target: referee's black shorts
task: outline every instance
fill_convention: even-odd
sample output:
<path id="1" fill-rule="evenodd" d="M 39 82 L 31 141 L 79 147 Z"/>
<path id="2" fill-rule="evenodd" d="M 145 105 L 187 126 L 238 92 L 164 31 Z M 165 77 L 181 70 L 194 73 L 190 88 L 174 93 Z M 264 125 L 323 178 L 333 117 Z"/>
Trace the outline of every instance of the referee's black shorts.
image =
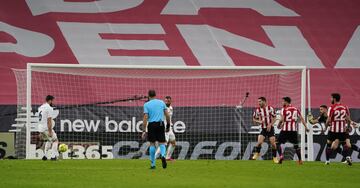
<path id="1" fill-rule="evenodd" d="M 163 122 L 149 122 L 148 127 L 148 141 L 150 142 L 154 142 L 158 141 L 159 142 L 166 142 L 165 135 L 165 126 Z"/>

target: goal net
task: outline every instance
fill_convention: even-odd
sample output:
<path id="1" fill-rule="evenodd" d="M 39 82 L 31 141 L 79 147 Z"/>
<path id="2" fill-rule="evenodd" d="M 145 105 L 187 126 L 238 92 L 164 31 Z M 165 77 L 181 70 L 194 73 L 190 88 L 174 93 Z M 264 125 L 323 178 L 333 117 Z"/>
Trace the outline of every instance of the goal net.
<path id="1" fill-rule="evenodd" d="M 33 158 L 40 159 L 44 155 L 37 131 L 38 127 L 38 119 L 37 108 L 44 103 L 47 95 L 55 96 L 54 109 L 60 113 L 55 119 L 55 130 L 61 143 L 68 144 L 69 150 L 60 156 L 65 159 L 104 159 L 119 158 L 123 159 L 148 158 L 148 143 L 141 140 L 140 136 L 142 131 L 143 106 L 147 99 L 146 94 L 149 89 L 155 89 L 158 98 L 163 100 L 165 96 L 171 96 L 173 101 L 173 130 L 176 136 L 176 148 L 171 156 L 175 159 L 237 159 L 248 160 L 252 155 L 261 128 L 252 122 L 252 114 L 257 105 L 257 99 L 262 96 L 266 97 L 269 104 L 277 110 L 281 109 L 281 98 L 285 96 L 291 97 L 293 105 L 305 113 L 305 67 L 162 67 L 140 66 L 109 66 L 53 64 L 28 64 L 27 70 L 14 70 L 18 87 L 18 111 L 16 141 L 16 153 L 19 158 Z M 270 146 L 267 139 L 261 150 L 262 160 L 271 158 Z M 292 160 L 296 154 L 289 143 L 285 147 L 285 157 Z M 305 132 L 300 128 L 302 154 L 305 156 Z M 276 135 L 279 130 L 275 127 Z"/>

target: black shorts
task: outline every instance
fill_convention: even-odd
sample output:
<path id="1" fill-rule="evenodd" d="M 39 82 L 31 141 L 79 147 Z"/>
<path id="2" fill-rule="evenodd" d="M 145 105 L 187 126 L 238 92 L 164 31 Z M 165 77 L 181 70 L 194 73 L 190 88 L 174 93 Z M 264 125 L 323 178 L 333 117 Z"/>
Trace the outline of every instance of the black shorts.
<path id="1" fill-rule="evenodd" d="M 345 140 L 349 138 L 349 133 L 344 132 L 342 133 L 337 133 L 329 131 L 327 136 L 327 140 L 334 141 L 337 139 L 339 139 L 340 142 L 345 142 Z"/>
<path id="2" fill-rule="evenodd" d="M 260 131 L 260 135 L 263 135 L 265 137 L 270 137 L 268 138 L 276 136 L 275 135 L 274 127 L 273 126 L 269 132 L 268 132 L 266 128 L 262 128 L 261 133 Z"/>
<path id="3" fill-rule="evenodd" d="M 278 138 L 278 143 L 282 144 L 286 144 L 284 143 L 289 142 L 293 144 L 298 144 L 298 132 L 296 131 L 281 131 Z"/>
<path id="4" fill-rule="evenodd" d="M 150 122 L 148 125 L 148 141 L 151 142 L 157 142 L 155 141 L 162 142 L 166 142 L 165 135 L 165 127 L 163 122 Z"/>

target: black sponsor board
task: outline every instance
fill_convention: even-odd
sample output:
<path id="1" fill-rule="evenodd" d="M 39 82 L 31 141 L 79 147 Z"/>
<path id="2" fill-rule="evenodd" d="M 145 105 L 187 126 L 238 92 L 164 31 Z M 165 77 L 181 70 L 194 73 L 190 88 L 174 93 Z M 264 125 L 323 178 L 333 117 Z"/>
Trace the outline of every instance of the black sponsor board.
<path id="1" fill-rule="evenodd" d="M 252 108 L 245 108 L 240 111 L 234 107 L 221 106 L 217 107 L 174 107 L 173 123 L 178 145 L 174 152 L 173 157 L 177 159 L 249 159 L 253 151 L 259 131 L 255 125 L 251 123 Z M 65 143 L 80 142 L 99 143 L 99 146 L 112 146 L 112 152 L 115 158 L 134 158 L 141 150 L 142 154 L 140 157 L 146 158 L 146 148 L 148 144 L 141 141 L 140 137 L 142 129 L 142 107 L 100 106 L 83 106 L 79 107 L 73 106 L 59 107 L 60 114 L 55 120 L 55 129 L 60 140 Z M 316 160 L 324 160 L 324 149 L 326 140 L 326 136 L 317 131 L 314 135 L 314 152 Z M 2 108 L 2 112 L 9 115 L 1 116 L 2 131 L 8 131 L 16 116 L 11 114 L 15 109 L 8 106 Z M 261 152 L 263 156 L 262 159 L 271 159 L 271 154 L 269 144 L 264 144 Z M 352 131 L 351 136 L 352 143 L 360 145 L 359 129 Z M 288 158 L 293 158 L 294 153 L 290 145 L 286 145 L 285 153 Z M 351 111 L 353 120 L 359 121 L 359 115 L 360 110 L 352 109 Z M 352 152 L 353 161 L 360 161 L 358 152 Z M 335 156 L 335 160 L 341 160 L 341 154 Z"/>

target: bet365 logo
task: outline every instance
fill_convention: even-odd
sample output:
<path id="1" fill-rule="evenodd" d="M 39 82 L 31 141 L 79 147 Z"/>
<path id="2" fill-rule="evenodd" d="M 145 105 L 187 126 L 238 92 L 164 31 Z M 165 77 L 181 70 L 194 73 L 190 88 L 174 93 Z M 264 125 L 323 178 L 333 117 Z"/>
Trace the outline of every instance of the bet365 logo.
<path id="1" fill-rule="evenodd" d="M 2 148 L 6 148 L 7 147 L 7 143 L 1 141 L 0 144 L 0 159 L 4 158 L 6 154 L 6 150 Z"/>
<path id="2" fill-rule="evenodd" d="M 14 135 L 13 133 L 9 133 L 3 132 L 4 133 L 0 133 L 0 159 L 6 158 L 9 157 L 13 157 L 15 156 L 14 139 Z"/>

